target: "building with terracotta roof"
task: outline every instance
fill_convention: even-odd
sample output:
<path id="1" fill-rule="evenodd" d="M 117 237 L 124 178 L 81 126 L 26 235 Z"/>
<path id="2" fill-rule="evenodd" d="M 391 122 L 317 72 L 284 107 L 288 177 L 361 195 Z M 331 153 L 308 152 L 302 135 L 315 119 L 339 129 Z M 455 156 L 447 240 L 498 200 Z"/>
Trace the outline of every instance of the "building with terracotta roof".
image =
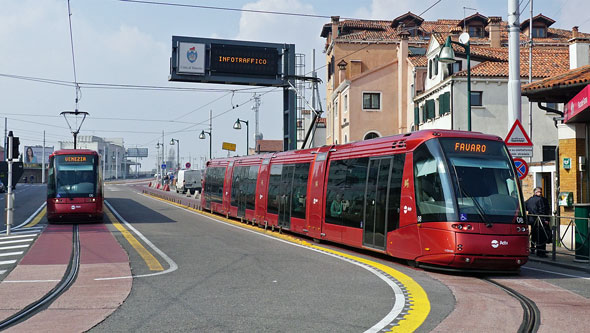
<path id="1" fill-rule="evenodd" d="M 496 16 L 487 17 L 478 13 L 461 20 L 439 19 L 435 21 L 427 21 L 409 12 L 391 20 L 342 20 L 333 16 L 331 23 L 324 25 L 320 35 L 326 39 L 327 73 L 326 144 L 342 143 L 430 128 L 467 130 L 467 62 L 465 49 L 453 43 L 456 62 L 451 64 L 439 63 L 438 57 L 447 37 L 456 42 L 463 31 L 469 33 L 471 72 L 471 118 L 472 130 L 498 135 L 504 138 L 512 124 L 508 124 L 508 35 L 507 22 Z M 581 33 L 576 28 L 569 30 L 551 28 L 555 21 L 539 13 L 533 20 L 532 81 L 539 80 L 566 72 L 569 68 L 570 49 L 569 41 L 572 37 L 589 38 L 590 34 Z M 553 118 L 557 115 L 533 105 L 531 113 L 527 99 L 523 97 L 521 122 L 527 131 L 532 123 L 533 162 L 554 161 L 554 149 L 557 145 L 557 132 Z M 528 82 L 529 25 L 527 20 L 521 24 L 521 49 L 520 66 L 522 83 Z M 545 167 L 541 173 L 531 176 L 550 183 L 552 171 Z M 558 108 L 551 103 L 550 108 Z M 532 113 L 532 122 L 528 120 Z"/>

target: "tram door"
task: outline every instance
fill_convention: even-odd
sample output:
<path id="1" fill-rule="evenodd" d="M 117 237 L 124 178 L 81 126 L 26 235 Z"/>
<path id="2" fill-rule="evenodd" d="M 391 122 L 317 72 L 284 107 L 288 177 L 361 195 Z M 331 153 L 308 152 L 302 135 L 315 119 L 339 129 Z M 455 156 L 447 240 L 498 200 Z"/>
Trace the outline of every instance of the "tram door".
<path id="1" fill-rule="evenodd" d="M 291 198 L 292 192 L 293 178 L 295 167 L 294 165 L 284 165 L 282 170 L 281 181 L 279 189 L 279 208 L 278 225 L 284 228 L 289 229 L 290 225 L 291 211 Z"/>
<path id="2" fill-rule="evenodd" d="M 364 221 L 364 228 L 363 245 L 379 249 L 385 249 L 386 245 L 387 216 L 388 198 L 388 187 L 392 164 L 392 157 L 386 157 L 388 158 L 372 159 L 369 162 L 367 178 L 365 198 Z"/>

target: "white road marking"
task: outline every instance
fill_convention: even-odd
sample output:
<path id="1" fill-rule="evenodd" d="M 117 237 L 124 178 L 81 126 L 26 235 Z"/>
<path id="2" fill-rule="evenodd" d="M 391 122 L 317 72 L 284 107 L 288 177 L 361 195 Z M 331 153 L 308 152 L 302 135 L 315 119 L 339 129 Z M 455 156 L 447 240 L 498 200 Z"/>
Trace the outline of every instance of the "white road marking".
<path id="1" fill-rule="evenodd" d="M 11 244 L 18 243 L 29 242 L 33 241 L 33 238 L 29 238 L 25 239 L 16 240 L 4 241 L 0 241 L 0 245 Z"/>
<path id="2" fill-rule="evenodd" d="M 158 248 L 142 234 L 130 224 L 105 200 L 104 202 L 115 216 L 122 222 L 150 247 L 154 251 L 159 254 L 162 258 L 168 262 L 169 267 L 167 270 L 155 273 L 139 275 L 125 276 L 120 277 L 98 278 L 93 279 L 95 280 L 105 280 L 124 279 L 129 278 L 148 277 L 160 275 L 169 273 L 174 271 L 178 269 L 178 265 L 169 257 L 162 251 Z"/>
<path id="3" fill-rule="evenodd" d="M 5 257 L 9 256 L 20 255 L 24 253 L 24 251 L 17 251 L 19 252 L 14 252 L 0 253 L 0 257 Z"/>
<path id="4" fill-rule="evenodd" d="M 31 235 L 12 235 L 10 236 L 0 236 L 0 240 L 15 239 L 20 238 L 31 237 Z"/>
<path id="5" fill-rule="evenodd" d="M 0 275 L 4 274 L 6 271 L 7 270 L 0 270 Z"/>
<path id="6" fill-rule="evenodd" d="M 0 247 L 0 250 L 8 250 L 20 248 L 26 248 L 30 246 L 28 245 L 14 245 L 16 246 L 12 246 Z"/>
<path id="7" fill-rule="evenodd" d="M 574 275 L 563 273 L 552 271 L 545 270 L 528 267 L 522 267 L 520 268 L 531 270 L 543 272 L 557 275 L 569 277 L 582 279 L 586 280 L 590 280 L 590 278 L 588 277 L 586 277 Z"/>
<path id="8" fill-rule="evenodd" d="M 9 260 L 5 261 L 0 261 L 0 265 L 7 265 L 16 263 L 16 260 Z"/>

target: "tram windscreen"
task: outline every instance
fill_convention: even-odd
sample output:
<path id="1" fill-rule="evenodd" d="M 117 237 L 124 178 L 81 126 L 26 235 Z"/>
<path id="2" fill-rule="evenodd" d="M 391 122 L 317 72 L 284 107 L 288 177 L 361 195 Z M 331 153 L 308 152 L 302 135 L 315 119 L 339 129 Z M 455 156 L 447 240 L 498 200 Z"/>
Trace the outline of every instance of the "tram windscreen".
<path id="1" fill-rule="evenodd" d="M 489 223 L 514 223 L 516 219 L 523 216 L 520 201 L 519 189 L 515 172 L 504 144 L 498 141 L 487 141 L 468 139 L 459 139 L 441 138 L 440 142 L 453 176 L 458 207 L 459 221 L 479 221 Z"/>
<path id="2" fill-rule="evenodd" d="M 523 216 L 517 179 L 507 151 L 502 142 L 452 138 L 441 138 L 428 141 L 414 152 L 414 163 L 416 200 L 419 219 L 423 222 L 434 221 L 451 221 L 497 223 L 512 223 Z"/>
<path id="3" fill-rule="evenodd" d="M 96 194 L 97 180 L 97 157 L 92 155 L 57 155 L 55 158 L 55 197 L 94 197 Z"/>

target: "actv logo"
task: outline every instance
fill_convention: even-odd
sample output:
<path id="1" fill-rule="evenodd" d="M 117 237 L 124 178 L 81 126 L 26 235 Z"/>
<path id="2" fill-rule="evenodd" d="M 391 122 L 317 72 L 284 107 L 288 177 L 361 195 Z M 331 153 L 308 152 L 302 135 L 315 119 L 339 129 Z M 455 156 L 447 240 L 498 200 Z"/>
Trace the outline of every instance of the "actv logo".
<path id="1" fill-rule="evenodd" d="M 501 241 L 496 240 L 492 240 L 491 242 L 491 246 L 494 248 L 498 248 L 500 245 L 505 246 L 509 245 L 508 244 L 508 241 L 504 241 L 500 240 Z"/>

